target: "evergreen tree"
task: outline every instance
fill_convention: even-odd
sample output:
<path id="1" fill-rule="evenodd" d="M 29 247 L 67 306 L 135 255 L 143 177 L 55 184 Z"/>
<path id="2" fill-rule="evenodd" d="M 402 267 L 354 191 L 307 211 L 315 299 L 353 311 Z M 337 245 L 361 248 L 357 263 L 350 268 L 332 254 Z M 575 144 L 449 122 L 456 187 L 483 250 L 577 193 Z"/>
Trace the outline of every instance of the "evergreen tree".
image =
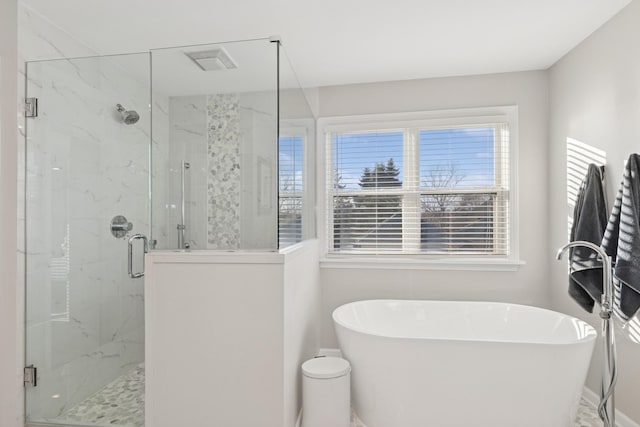
<path id="1" fill-rule="evenodd" d="M 334 190 L 341 190 L 345 188 L 346 188 L 346 183 L 345 185 L 342 181 L 342 176 L 339 172 L 337 168 L 334 172 L 334 176 L 333 185 Z"/>
<path id="2" fill-rule="evenodd" d="M 393 238 L 401 237 L 401 209 L 402 197 L 398 195 L 374 194 L 354 196 L 353 200 L 355 207 L 355 220 L 362 229 L 361 233 L 364 239 L 376 239 L 393 236 Z M 373 168 L 365 167 L 358 183 L 362 189 L 383 189 L 401 187 L 402 183 L 398 178 L 400 172 L 391 157 L 386 163 L 382 162 L 376 163 Z"/>
<path id="3" fill-rule="evenodd" d="M 380 245 L 379 239 L 386 241 L 395 240 L 391 245 L 397 245 L 401 240 L 402 235 L 401 226 L 401 205 L 402 197 L 398 195 L 381 195 L 371 190 L 371 194 L 352 196 L 342 196 L 334 197 L 334 249 L 348 249 L 354 246 L 365 247 L 369 244 Z M 361 189 L 366 190 L 397 188 L 402 186 L 402 182 L 398 178 L 400 172 L 392 158 L 384 162 L 376 162 L 373 167 L 365 167 L 358 183 Z M 346 187 L 341 183 L 341 176 L 335 171 L 334 176 L 334 190 Z"/>
<path id="4" fill-rule="evenodd" d="M 376 163 L 373 169 L 365 167 L 361 176 L 359 184 L 361 188 L 374 188 L 397 187 L 402 187 L 402 182 L 397 177 L 400 172 L 396 166 L 392 158 L 391 158 L 385 163 Z"/>

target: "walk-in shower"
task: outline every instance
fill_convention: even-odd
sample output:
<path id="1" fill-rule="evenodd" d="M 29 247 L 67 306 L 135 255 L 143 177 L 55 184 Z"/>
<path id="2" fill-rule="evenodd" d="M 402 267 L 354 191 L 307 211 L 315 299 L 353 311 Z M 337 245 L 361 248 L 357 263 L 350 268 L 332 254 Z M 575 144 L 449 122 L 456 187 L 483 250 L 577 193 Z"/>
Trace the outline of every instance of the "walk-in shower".
<path id="1" fill-rule="evenodd" d="M 137 278 L 143 270 L 144 239 L 131 239 L 139 235 L 148 240 L 149 250 L 274 250 L 313 236 L 313 170 L 306 167 L 314 133 L 314 118 L 279 43 L 268 39 L 154 50 L 146 53 L 28 62 L 26 70 L 26 96 L 39 99 L 39 116 L 26 119 L 25 201 L 26 257 L 26 364 L 37 368 L 37 385 L 26 385 L 26 424 L 78 426 L 140 426 L 144 424 L 144 278 Z M 221 52 L 235 65 L 211 72 L 195 66 L 189 52 L 219 52 L 217 58 L 205 60 L 227 63 Z"/>

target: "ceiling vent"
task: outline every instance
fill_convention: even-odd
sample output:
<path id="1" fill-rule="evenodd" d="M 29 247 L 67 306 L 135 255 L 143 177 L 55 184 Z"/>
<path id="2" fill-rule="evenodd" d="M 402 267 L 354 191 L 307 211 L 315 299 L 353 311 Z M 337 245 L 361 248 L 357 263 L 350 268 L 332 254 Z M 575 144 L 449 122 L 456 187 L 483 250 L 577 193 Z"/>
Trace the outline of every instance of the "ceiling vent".
<path id="1" fill-rule="evenodd" d="M 237 64 L 234 61 L 228 54 L 224 48 L 221 47 L 205 51 L 191 52 L 185 52 L 185 55 L 195 62 L 203 71 L 214 71 L 219 70 L 234 69 L 238 68 Z"/>

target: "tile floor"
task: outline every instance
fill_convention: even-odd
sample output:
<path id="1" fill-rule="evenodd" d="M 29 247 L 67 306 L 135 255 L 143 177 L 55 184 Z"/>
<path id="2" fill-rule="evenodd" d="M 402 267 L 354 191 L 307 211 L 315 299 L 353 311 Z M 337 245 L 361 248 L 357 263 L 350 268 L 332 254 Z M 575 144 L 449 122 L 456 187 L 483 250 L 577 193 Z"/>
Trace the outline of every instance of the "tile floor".
<path id="1" fill-rule="evenodd" d="M 80 403 L 72 407 L 61 416 L 66 422 L 96 426 L 139 427 L 144 426 L 144 365 L 140 364 L 126 374 L 121 376 L 96 393 Z"/>
<path id="2" fill-rule="evenodd" d="M 120 377 L 89 398 L 68 410 L 62 417 L 67 421 L 76 424 L 83 424 L 96 426 L 139 427 L 144 427 L 144 365 L 138 365 L 135 369 Z M 593 405 L 582 399 L 578 411 L 574 427 L 602 427 L 602 423 L 597 416 L 596 409 Z M 353 418 L 352 427 L 366 427 L 354 414 Z"/>
<path id="3" fill-rule="evenodd" d="M 588 402 L 581 398 L 581 403 L 579 407 L 574 425 L 574 427 L 602 427 L 603 423 L 597 414 L 597 410 L 596 406 Z"/>

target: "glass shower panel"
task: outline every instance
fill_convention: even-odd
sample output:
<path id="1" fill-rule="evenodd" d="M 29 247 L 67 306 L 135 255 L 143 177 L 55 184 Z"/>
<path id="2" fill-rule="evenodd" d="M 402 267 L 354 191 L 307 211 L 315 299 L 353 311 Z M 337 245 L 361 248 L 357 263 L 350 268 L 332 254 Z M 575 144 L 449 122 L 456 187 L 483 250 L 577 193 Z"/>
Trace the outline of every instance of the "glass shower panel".
<path id="1" fill-rule="evenodd" d="M 283 248 L 306 239 L 315 238 L 315 232 L 315 118 L 306 95 L 299 82 L 282 46 L 279 53 L 279 134 L 278 151 L 279 159 L 278 188 L 278 234 L 279 248 Z"/>
<path id="2" fill-rule="evenodd" d="M 152 241 L 154 249 L 227 250 L 277 250 L 277 131 L 278 127 L 277 68 L 277 43 L 260 39 L 254 40 L 153 50 L 151 54 L 152 70 L 152 113 L 153 117 L 152 176 Z"/>
<path id="3" fill-rule="evenodd" d="M 33 62 L 27 64 L 27 97 L 38 97 L 39 112 L 37 118 L 27 118 L 26 126 L 26 363 L 37 368 L 37 386 L 26 388 L 26 423 L 77 425 L 143 425 L 142 366 L 144 359 L 144 336 L 143 279 L 129 279 L 127 264 L 127 235 L 134 233 L 149 234 L 149 137 L 150 131 L 149 54 L 136 54 Z M 115 234 L 111 226 L 112 219 L 119 216 L 126 217 Z M 136 270 L 140 266 L 143 254 L 141 247 L 135 249 Z"/>

